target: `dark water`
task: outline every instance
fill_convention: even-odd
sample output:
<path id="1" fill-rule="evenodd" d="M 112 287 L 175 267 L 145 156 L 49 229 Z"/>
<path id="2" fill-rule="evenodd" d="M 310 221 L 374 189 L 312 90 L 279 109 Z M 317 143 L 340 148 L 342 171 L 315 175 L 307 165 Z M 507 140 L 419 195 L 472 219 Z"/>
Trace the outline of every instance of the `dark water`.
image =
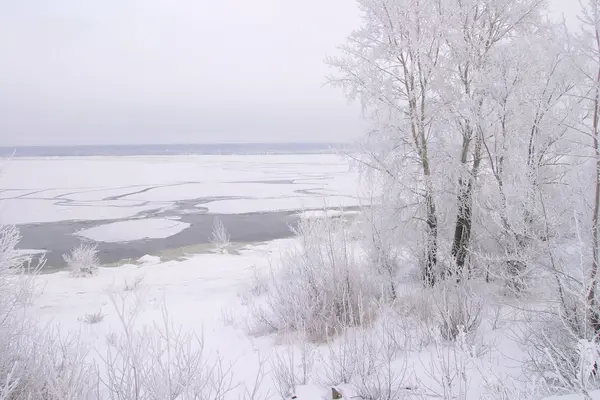
<path id="1" fill-rule="evenodd" d="M 220 218 L 227 229 L 232 242 L 247 243 L 254 243 L 283 238 L 292 236 L 292 229 L 299 222 L 295 211 L 236 214 L 207 214 L 201 211 L 193 214 L 182 214 L 176 210 L 170 210 L 165 212 L 147 213 L 138 217 L 166 218 L 176 216 L 180 217 L 180 221 L 189 223 L 190 227 L 175 235 L 160 239 L 147 239 L 121 243 L 97 243 L 101 264 L 108 264 L 124 261 L 134 261 L 146 254 L 159 254 L 166 251 L 209 244 L 215 217 Z M 23 225 L 19 226 L 22 237 L 19 247 L 25 249 L 46 249 L 47 269 L 52 271 L 65 266 L 62 255 L 67 253 L 81 242 L 81 238 L 73 234 L 77 231 L 112 222 L 132 219 L 130 218 L 105 221 L 68 221 Z M 179 211 L 190 209 L 180 204 Z M 355 210 L 359 207 L 348 207 L 344 210 Z M 192 200 L 189 204 L 194 204 L 199 200 Z"/>
<path id="2" fill-rule="evenodd" d="M 219 217 L 227 228 L 231 237 L 232 242 L 259 242 L 288 237 L 292 234 L 290 228 L 297 220 L 296 214 L 289 212 L 267 212 L 232 215 L 198 214 L 181 215 L 180 221 L 190 223 L 190 227 L 177 234 L 167 238 L 159 239 L 148 239 L 122 243 L 97 243 L 99 250 L 99 257 L 102 264 L 109 264 L 124 260 L 135 260 L 146 254 L 158 254 L 164 251 L 210 243 L 210 238 L 215 217 Z M 48 269 L 56 269 L 64 266 L 63 255 L 79 244 L 81 239 L 72 234 L 78 231 L 105 223 L 115 222 L 119 220 L 109 221 L 68 221 L 38 224 L 24 225 L 19 226 L 22 236 L 19 248 L 44 249 L 48 251 L 46 255 Z M 168 215 L 162 214 L 155 217 L 164 217 Z"/>
<path id="3" fill-rule="evenodd" d="M 324 153 L 346 148 L 348 144 L 332 143 L 232 143 L 228 144 L 160 144 L 138 145 L 108 145 L 86 146 L 33 146 L 11 147 L 0 147 L 0 157 L 50 157 L 73 156 L 138 156 L 161 155 L 229 155 L 233 154 L 248 155 L 275 154 L 301 154 Z"/>

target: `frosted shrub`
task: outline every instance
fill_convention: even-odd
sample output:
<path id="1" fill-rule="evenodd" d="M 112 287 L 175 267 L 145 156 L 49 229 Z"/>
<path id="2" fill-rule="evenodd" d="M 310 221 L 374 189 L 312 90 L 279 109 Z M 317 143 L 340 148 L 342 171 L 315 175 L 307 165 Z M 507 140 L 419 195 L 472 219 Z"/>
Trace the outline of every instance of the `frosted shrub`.
<path id="1" fill-rule="evenodd" d="M 27 275 L 25 268 L 24 259 L 21 258 L 16 250 L 16 246 L 20 238 L 19 232 L 17 228 L 13 226 L 0 226 L 0 329 L 6 325 L 10 325 L 6 321 L 11 318 L 26 305 L 32 294 L 33 289 L 31 285 L 32 281 L 32 275 Z M 39 262 L 40 268 L 43 263 L 43 259 Z"/>
<path id="2" fill-rule="evenodd" d="M 394 231 L 394 226 L 396 223 L 382 207 L 373 206 L 363 210 L 364 223 L 360 226 L 364 234 L 362 245 L 366 254 L 368 267 L 381 279 L 382 294 L 386 297 L 395 300 L 398 295 L 398 291 L 396 279 L 399 268 L 400 262 L 396 249 L 394 245 L 398 241 Z"/>
<path id="3" fill-rule="evenodd" d="M 13 226 L 0 226 L 0 268 L 5 269 L 17 268 L 23 265 L 23 259 L 18 254 L 16 247 L 20 239 L 20 235 L 18 229 Z"/>
<path id="4" fill-rule="evenodd" d="M 111 334 L 107 339 L 108 348 L 102 359 L 102 372 L 100 378 L 101 383 L 114 399 L 221 399 L 235 387 L 230 367 L 225 366 L 219 357 L 209 357 L 204 350 L 203 338 L 172 325 L 166 307 L 162 307 L 162 318 L 150 325 L 138 325 L 137 320 L 140 310 L 139 298 L 130 299 L 131 293 L 121 293 L 111 296 L 112 304 L 119 319 L 121 332 Z"/>
<path id="5" fill-rule="evenodd" d="M 81 344 L 77 336 L 61 336 L 58 331 L 39 330 L 35 327 L 34 320 L 22 321 L 18 326 L 19 330 L 13 330 L 11 335 L 0 334 L 0 375 L 5 383 L 4 394 L 0 388 L 0 400 L 11 400 L 46 399 L 51 400 L 96 398 L 95 393 L 97 380 L 95 368 L 86 360 L 88 352 L 86 347 Z"/>
<path id="6" fill-rule="evenodd" d="M 448 340 L 456 340 L 459 335 L 463 332 L 467 334 L 471 333 L 477 330 L 481 322 L 482 311 L 483 307 L 482 302 L 469 292 L 467 287 L 463 284 L 454 285 L 449 282 L 440 286 L 440 294 L 435 303 L 438 311 L 439 325 L 440 333 L 443 339 Z"/>
<path id="7" fill-rule="evenodd" d="M 0 226 L 0 400 L 43 399 L 53 400 L 66 399 L 82 399 L 93 393 L 95 378 L 94 368 L 85 362 L 86 350 L 79 342 L 78 337 L 63 337 L 57 331 L 37 328 L 35 321 L 27 317 L 26 311 L 34 293 L 34 278 L 45 262 L 42 257 L 34 266 L 31 259 L 26 265 L 25 259 L 21 258 L 15 248 L 19 240 L 18 230 L 11 226 Z"/>
<path id="8" fill-rule="evenodd" d="M 70 253 L 63 255 L 63 259 L 67 264 L 73 276 L 78 277 L 84 277 L 93 275 L 99 265 L 98 253 L 97 246 L 93 245 L 80 244 L 79 246 L 73 249 Z"/>
<path id="9" fill-rule="evenodd" d="M 589 308 L 583 293 L 564 293 L 564 305 L 558 305 L 562 310 L 557 314 L 554 308 L 542 313 L 533 314 L 524 338 L 523 344 L 529 355 L 529 359 L 526 365 L 531 373 L 541 377 L 551 393 L 566 393 L 573 392 L 581 394 L 587 394 L 592 390 L 600 388 L 600 380 L 598 376 L 598 367 L 600 363 L 600 350 L 597 331 L 590 322 L 590 316 L 598 311 Z"/>
<path id="10" fill-rule="evenodd" d="M 143 281 L 144 277 L 140 275 L 134 277 L 131 281 L 127 280 L 124 280 L 124 286 L 123 290 L 127 292 L 128 291 L 133 291 L 137 289 Z"/>
<path id="11" fill-rule="evenodd" d="M 103 321 L 105 316 L 102 312 L 101 310 L 95 313 L 91 313 L 85 314 L 82 321 L 88 324 L 95 324 Z"/>
<path id="12" fill-rule="evenodd" d="M 361 268 L 347 229 L 339 220 L 325 218 L 301 221 L 295 231 L 299 238 L 299 244 L 283 254 L 280 265 L 273 271 L 266 299 L 266 305 L 259 310 L 261 319 L 273 328 L 279 330 L 299 330 L 314 340 L 322 339 L 340 328 L 361 324 L 365 314 L 370 293 L 367 276 Z"/>
<path id="13" fill-rule="evenodd" d="M 344 398 L 358 398 L 368 400 L 393 400 L 406 398 L 408 385 L 405 380 L 406 366 L 406 358 L 402 355 L 406 344 L 403 332 L 399 331 L 396 316 L 386 312 L 384 309 L 379 309 L 379 318 L 367 327 L 345 330 L 340 337 L 332 339 L 328 344 L 328 348 L 323 357 L 323 368 L 319 380 L 321 384 L 330 386 L 344 384 Z M 348 393 L 349 388 L 352 394 Z"/>
<path id="14" fill-rule="evenodd" d="M 230 236 L 225 227 L 221 219 L 215 218 L 213 222 L 213 229 L 210 240 L 215 247 L 218 253 L 225 254 L 229 253 L 230 243 Z"/>

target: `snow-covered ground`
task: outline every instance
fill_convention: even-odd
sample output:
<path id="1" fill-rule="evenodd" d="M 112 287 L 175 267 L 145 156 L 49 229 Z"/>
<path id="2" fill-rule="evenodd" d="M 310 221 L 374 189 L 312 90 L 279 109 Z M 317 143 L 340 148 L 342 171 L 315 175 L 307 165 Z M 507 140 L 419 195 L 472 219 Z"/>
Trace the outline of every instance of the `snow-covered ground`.
<path id="1" fill-rule="evenodd" d="M 201 199 L 196 206 L 210 213 L 239 213 L 310 208 L 359 205 L 356 173 L 349 168 L 348 162 L 339 156 L 331 154 L 312 155 L 216 156 L 92 157 L 36 158 L 15 158 L 4 164 L 0 180 L 0 224 L 22 224 L 74 220 L 107 220 L 129 218 L 145 212 L 178 208 L 178 202 Z"/>
<path id="2" fill-rule="evenodd" d="M 203 336 L 207 353 L 220 356 L 227 365 L 231 364 L 233 374 L 237 380 L 251 382 L 261 359 L 269 357 L 273 349 L 272 337 L 251 337 L 236 318 L 236 311 L 240 305 L 240 295 L 246 288 L 257 268 L 265 271 L 272 256 L 294 240 L 286 239 L 244 249 L 237 255 L 209 254 L 198 255 L 184 261 L 174 261 L 158 263 L 154 257 L 143 257 L 138 264 L 127 265 L 117 268 L 100 268 L 94 276 L 87 278 L 74 278 L 66 271 L 38 276 L 37 281 L 40 292 L 31 311 L 42 325 L 60 326 L 63 331 L 80 332 L 84 341 L 98 354 L 105 354 L 107 335 L 120 331 L 119 318 L 110 300 L 111 296 L 133 296 L 140 305 L 139 324 L 150 324 L 161 321 L 162 306 L 167 305 L 170 319 L 174 325 Z M 86 323 L 86 315 L 97 314 L 104 315 L 102 321 L 92 324 Z M 272 383 L 267 383 L 265 389 L 273 390 Z"/>
<path id="3" fill-rule="evenodd" d="M 124 300 L 139 306 L 136 323 L 140 325 L 160 323 L 165 305 L 172 325 L 202 336 L 208 357 L 219 357 L 231 372 L 236 384 L 253 384 L 262 361 L 265 374 L 259 392 L 263 395 L 270 393 L 273 399 L 279 399 L 274 361 L 308 346 L 314 351 L 309 385 L 299 385 L 296 391 L 299 400 L 314 400 L 331 399 L 331 384 L 327 383 L 328 377 L 327 366 L 332 356 L 344 357 L 339 352 L 348 350 L 343 341 L 350 340 L 350 345 L 357 344 L 344 335 L 330 343 L 300 344 L 297 338 L 287 338 L 282 334 L 255 333 L 249 324 L 247 301 L 257 295 L 249 292 L 259 276 L 267 276 L 273 263 L 277 263 L 288 248 L 296 243 L 296 239 L 283 239 L 260 245 L 248 246 L 236 255 L 220 254 L 204 254 L 193 256 L 186 260 L 161 262 L 155 257 L 145 256 L 138 263 L 115 268 L 100 268 L 94 276 L 85 278 L 74 278 L 64 271 L 37 277 L 37 285 L 41 292 L 36 298 L 31 311 L 42 326 L 60 326 L 64 332 L 78 332 L 86 344 L 93 350 L 91 357 L 100 357 L 107 352 L 107 340 L 113 332 L 121 332 L 122 328 L 117 311 Z M 457 352 L 456 348 L 430 344 L 416 345 L 421 351 L 404 352 L 394 364 L 399 372 L 407 398 L 433 399 L 438 388 L 443 365 L 456 357 L 463 357 L 468 379 L 470 397 L 460 397 L 464 399 L 497 398 L 501 397 L 484 397 L 505 377 L 518 373 L 515 357 L 521 354 L 497 327 L 482 326 L 482 340 L 468 345 Z M 394 325 L 402 313 L 425 312 L 419 298 L 400 294 L 398 306 L 393 317 Z M 354 395 L 349 386 L 341 385 L 338 389 L 345 392 L 344 400 Z M 379 324 L 366 328 L 367 334 L 377 335 Z M 225 399 L 238 399 L 241 392 L 234 390 Z M 100 321 L 88 322 L 92 315 L 101 315 Z M 357 351 L 359 357 L 370 348 Z M 295 366 L 301 365 L 300 358 L 295 358 Z M 117 308 L 110 298 L 117 299 Z M 415 336 L 412 340 L 421 340 Z"/>

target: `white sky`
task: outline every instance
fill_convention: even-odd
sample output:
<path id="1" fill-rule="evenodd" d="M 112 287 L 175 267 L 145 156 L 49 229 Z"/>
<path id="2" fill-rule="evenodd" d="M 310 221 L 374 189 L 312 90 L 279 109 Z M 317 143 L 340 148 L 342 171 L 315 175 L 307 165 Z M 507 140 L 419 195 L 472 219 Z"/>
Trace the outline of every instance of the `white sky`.
<path id="1" fill-rule="evenodd" d="M 0 145 L 35 145 L 218 142 L 319 141 L 350 141 L 365 131 L 358 105 L 348 105 L 341 91 L 322 86 L 328 71 L 323 61 L 360 23 L 356 2 L 349 0 L 0 0 Z M 569 19 L 577 11 L 577 0 L 552 0 L 555 11 L 568 13 Z"/>

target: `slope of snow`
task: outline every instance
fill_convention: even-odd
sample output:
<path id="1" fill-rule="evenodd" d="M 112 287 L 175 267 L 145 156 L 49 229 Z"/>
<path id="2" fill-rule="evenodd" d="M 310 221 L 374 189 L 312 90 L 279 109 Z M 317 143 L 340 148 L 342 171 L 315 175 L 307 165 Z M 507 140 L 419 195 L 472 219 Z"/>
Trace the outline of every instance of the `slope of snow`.
<path id="1" fill-rule="evenodd" d="M 185 261 L 170 261 L 149 266 L 143 265 L 127 265 L 116 268 L 100 268 L 95 276 L 88 278 L 72 278 L 67 271 L 37 276 L 37 285 L 44 291 L 36 299 L 31 311 L 42 326 L 58 324 L 64 331 L 82 332 L 82 340 L 94 349 L 94 354 L 104 354 L 106 347 L 106 336 L 113 332 L 121 331 L 117 314 L 110 301 L 110 295 L 121 295 L 134 296 L 140 303 L 139 324 L 150 324 L 161 319 L 161 305 L 166 305 L 173 324 L 203 336 L 207 352 L 221 355 L 227 364 L 231 363 L 236 379 L 251 381 L 258 364 L 259 357 L 268 357 L 272 349 L 271 338 L 250 338 L 241 327 L 234 326 L 226 316 L 235 313 L 235 305 L 239 304 L 238 294 L 251 278 L 255 266 L 268 267 L 269 255 L 286 241 L 280 241 L 242 251 L 240 256 L 207 254 L 195 256 Z M 86 314 L 103 313 L 104 319 L 99 323 L 87 325 L 84 321 Z M 138 281 L 135 292 L 127 290 Z M 269 383 L 268 387 L 271 391 L 274 387 Z"/>
<path id="2" fill-rule="evenodd" d="M 31 312 L 42 325 L 58 324 L 62 329 L 82 333 L 84 342 L 95 350 L 94 354 L 105 354 L 107 335 L 120 330 L 118 317 L 109 296 L 131 296 L 141 305 L 137 324 L 150 324 L 161 320 L 162 305 L 166 305 L 169 316 L 174 325 L 203 336 L 206 350 L 213 354 L 218 354 L 230 367 L 237 381 L 253 383 L 260 361 L 272 360 L 290 344 L 295 351 L 299 351 L 298 341 L 287 342 L 285 336 L 258 336 L 249 334 L 243 299 L 247 294 L 249 283 L 258 275 L 266 275 L 289 246 L 297 244 L 295 239 L 284 239 L 242 249 L 238 255 L 218 254 L 204 254 L 193 256 L 187 260 L 155 263 L 156 259 L 146 257 L 139 261 L 151 260 L 154 264 L 128 265 L 117 268 L 100 268 L 95 276 L 88 278 L 73 278 L 66 271 L 37 277 L 38 286 L 44 290 L 36 299 Z M 465 354 L 470 385 L 469 398 L 482 398 L 485 385 L 491 384 L 495 376 L 518 375 L 519 349 L 496 330 L 483 326 L 482 336 L 486 342 L 473 342 L 472 353 L 486 349 L 480 359 Z M 406 367 L 405 383 L 407 396 L 418 387 L 431 394 L 437 387 L 437 376 L 426 369 L 442 357 L 458 357 L 452 349 L 447 350 L 429 344 L 420 351 L 405 351 L 396 364 L 401 371 Z M 324 383 L 327 379 L 326 374 L 316 376 L 319 380 L 297 387 L 296 395 L 299 400 L 331 399 L 331 387 Z M 322 343 L 316 345 L 314 373 L 320 374 L 333 347 Z M 273 373 L 265 377 L 263 392 L 277 393 Z M 101 313 L 105 316 L 101 323 L 85 324 L 85 315 Z M 234 391 L 226 399 L 238 399 L 239 392 Z M 342 338 L 332 340 L 331 346 L 340 345 Z M 377 331 L 377 324 L 375 320 L 373 325 L 365 329 Z M 428 399 L 437 397 L 423 394 L 419 398 Z M 351 393 L 350 388 L 342 388 L 346 394 Z M 401 303 L 411 299 L 399 297 Z M 277 368 L 267 362 L 267 368 Z M 576 400 L 568 397 L 563 400 Z"/>
<path id="3" fill-rule="evenodd" d="M 577 394 L 569 394 L 571 395 L 554 396 L 548 397 L 543 400 L 586 400 L 585 396 Z M 600 400 L 600 391 L 594 391 L 589 393 L 591 397 L 587 398 L 587 399 L 596 400 Z"/>

